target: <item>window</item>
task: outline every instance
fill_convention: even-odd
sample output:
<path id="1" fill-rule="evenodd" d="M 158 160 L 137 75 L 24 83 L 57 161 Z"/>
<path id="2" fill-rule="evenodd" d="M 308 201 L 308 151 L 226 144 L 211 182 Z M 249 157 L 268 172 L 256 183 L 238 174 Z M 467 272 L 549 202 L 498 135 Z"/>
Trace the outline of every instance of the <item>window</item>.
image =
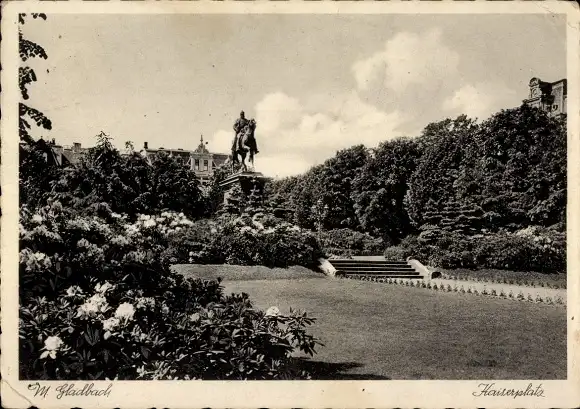
<path id="1" fill-rule="evenodd" d="M 194 170 L 199 170 L 200 168 L 200 161 L 199 159 L 195 159 L 195 165 Z"/>
<path id="2" fill-rule="evenodd" d="M 208 171 L 208 160 L 204 160 L 204 166 L 203 170 L 206 171 Z"/>

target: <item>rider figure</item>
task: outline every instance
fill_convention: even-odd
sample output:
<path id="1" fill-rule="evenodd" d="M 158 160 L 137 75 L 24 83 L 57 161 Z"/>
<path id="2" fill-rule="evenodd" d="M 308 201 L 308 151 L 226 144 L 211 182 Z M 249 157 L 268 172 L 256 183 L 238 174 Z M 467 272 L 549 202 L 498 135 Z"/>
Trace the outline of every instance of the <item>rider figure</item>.
<path id="1" fill-rule="evenodd" d="M 255 130 L 255 121 L 250 122 L 249 120 L 245 118 L 245 114 L 244 111 L 240 111 L 240 116 L 235 122 L 233 128 L 235 132 L 234 140 L 232 146 L 232 154 L 243 148 L 242 144 L 243 138 L 242 138 L 245 133 L 251 131 L 249 128 L 253 125 Z M 257 145 L 254 137 L 252 141 L 248 142 L 254 146 L 247 146 L 248 149 L 253 148 L 254 152 L 258 154 Z"/>
<path id="2" fill-rule="evenodd" d="M 239 150 L 240 146 L 237 145 L 241 142 L 241 139 L 242 133 L 248 124 L 250 122 L 245 118 L 245 114 L 244 111 L 240 111 L 240 116 L 235 122 L 233 128 L 235 132 L 235 135 L 232 147 L 232 152 Z"/>

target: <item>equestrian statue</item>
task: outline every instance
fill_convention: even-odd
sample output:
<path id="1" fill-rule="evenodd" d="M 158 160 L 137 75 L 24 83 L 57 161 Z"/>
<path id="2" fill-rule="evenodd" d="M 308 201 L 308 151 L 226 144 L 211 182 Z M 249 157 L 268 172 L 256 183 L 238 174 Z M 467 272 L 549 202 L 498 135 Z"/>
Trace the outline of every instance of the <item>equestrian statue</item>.
<path id="1" fill-rule="evenodd" d="M 235 172 L 234 165 L 239 165 L 238 171 L 248 172 L 248 168 L 246 164 L 246 158 L 249 154 L 249 160 L 253 167 L 255 154 L 259 153 L 255 137 L 256 121 L 253 119 L 249 119 L 245 118 L 245 113 L 241 110 L 240 117 L 235 122 L 233 127 L 235 134 L 232 146 L 232 171 Z"/>

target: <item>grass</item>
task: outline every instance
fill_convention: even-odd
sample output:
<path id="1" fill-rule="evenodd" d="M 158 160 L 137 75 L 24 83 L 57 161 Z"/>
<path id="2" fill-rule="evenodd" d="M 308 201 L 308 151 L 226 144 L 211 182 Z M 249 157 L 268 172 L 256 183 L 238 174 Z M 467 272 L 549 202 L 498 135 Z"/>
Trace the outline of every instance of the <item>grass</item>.
<path id="1" fill-rule="evenodd" d="M 322 273 L 316 272 L 301 266 L 295 266 L 288 268 L 271 268 L 260 266 L 214 265 L 177 264 L 172 266 L 172 270 L 188 277 L 208 279 L 208 280 L 215 279 L 219 277 L 227 279 L 229 281 L 247 281 L 271 279 L 293 279 L 316 278 L 323 277 Z"/>
<path id="2" fill-rule="evenodd" d="M 439 271 L 451 277 L 462 280 L 469 280 L 490 281 L 508 284 L 523 285 L 527 286 L 553 288 L 567 288 L 567 277 L 566 273 L 554 274 L 547 274 L 536 272 L 529 272 L 489 269 L 480 269 L 476 270 L 464 269 L 436 269 Z"/>
<path id="3" fill-rule="evenodd" d="M 513 302 L 509 300 L 482 298 L 466 294 L 434 292 L 426 289 L 397 286 L 384 286 L 361 281 L 331 279 L 305 269 L 268 269 L 257 267 L 216 266 L 183 266 L 177 269 L 189 275 L 221 276 L 227 292 L 247 292 L 256 306 L 263 309 L 276 304 L 284 313 L 291 307 L 306 310 L 318 320 L 310 329 L 325 344 L 311 360 L 300 360 L 302 365 L 314 373 L 316 379 L 566 379 L 566 315 L 564 307 Z M 269 272 L 267 279 L 260 279 Z"/>

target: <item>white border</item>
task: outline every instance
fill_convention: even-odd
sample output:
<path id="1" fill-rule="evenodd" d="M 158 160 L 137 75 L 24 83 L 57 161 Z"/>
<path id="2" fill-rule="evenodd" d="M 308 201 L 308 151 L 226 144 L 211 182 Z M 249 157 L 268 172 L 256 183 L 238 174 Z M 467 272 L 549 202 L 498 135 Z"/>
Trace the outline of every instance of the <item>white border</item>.
<path id="1" fill-rule="evenodd" d="M 580 405 L 580 355 L 577 349 L 580 343 L 578 290 L 580 286 L 580 275 L 576 273 L 580 255 L 578 240 L 579 217 L 578 212 L 578 191 L 580 153 L 578 104 L 579 80 L 580 14 L 574 2 L 360 2 L 156 2 L 45 2 L 28 1 L 2 3 L 2 64 L 2 161 L 1 166 L 2 198 L 2 256 L 1 261 L 2 283 L 2 393 L 3 407 L 24 408 L 32 405 L 43 408 L 54 407 L 120 407 L 124 408 L 161 407 L 189 408 L 194 407 L 336 407 L 347 408 L 370 407 L 490 407 L 521 408 L 574 407 Z M 568 181 L 568 271 L 572 272 L 568 278 L 568 379 L 564 381 L 535 381 L 542 384 L 546 398 L 524 397 L 516 398 L 473 397 L 472 393 L 478 390 L 479 381 L 251 381 L 244 382 L 192 381 L 145 381 L 115 382 L 108 398 L 71 397 L 58 400 L 54 398 L 35 398 L 27 388 L 28 382 L 17 380 L 18 310 L 18 199 L 18 105 L 20 96 L 16 79 L 19 62 L 17 44 L 17 16 L 20 12 L 120 14 L 147 13 L 219 13 L 356 14 L 472 14 L 476 13 L 535 14 L 563 13 L 568 15 Z M 509 388 L 525 388 L 531 381 L 494 381 L 498 386 Z M 95 387 L 104 388 L 111 382 L 96 382 Z M 53 387 L 63 382 L 42 382 Z"/>

